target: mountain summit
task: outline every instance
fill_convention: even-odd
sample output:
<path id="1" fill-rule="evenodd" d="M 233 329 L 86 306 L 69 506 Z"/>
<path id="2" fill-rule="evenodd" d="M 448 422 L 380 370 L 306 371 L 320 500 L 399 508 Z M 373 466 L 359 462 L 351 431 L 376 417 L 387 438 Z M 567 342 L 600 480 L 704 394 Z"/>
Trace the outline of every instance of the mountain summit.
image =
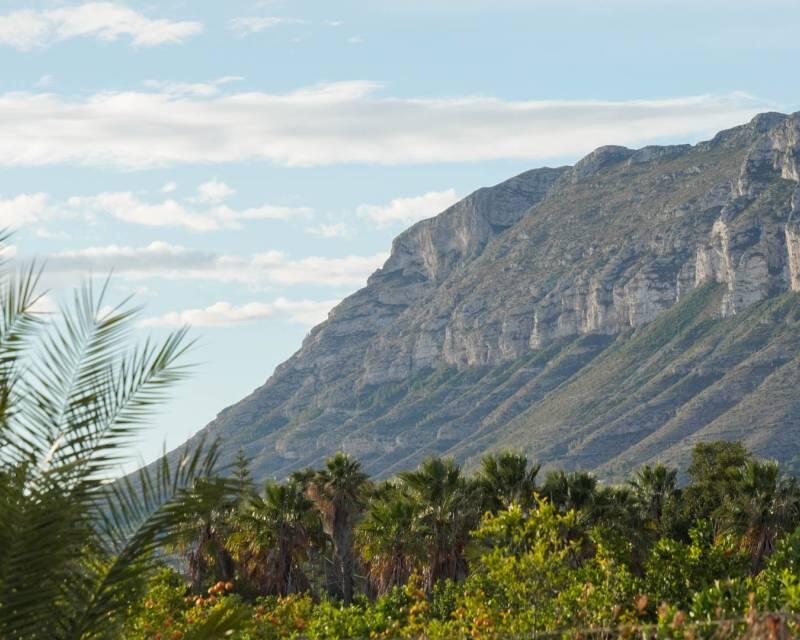
<path id="1" fill-rule="evenodd" d="M 300 349 L 251 395 L 220 413 L 204 430 L 221 439 L 227 460 L 243 447 L 257 476 L 284 476 L 342 449 L 357 456 L 372 475 L 385 476 L 409 468 L 431 454 L 452 456 L 469 464 L 490 449 L 513 447 L 550 466 L 594 469 L 601 477 L 616 478 L 639 464 L 657 459 L 681 466 L 695 441 L 724 438 L 743 440 L 754 452 L 794 464 L 800 453 L 800 131 L 800 114 L 766 113 L 697 145 L 598 148 L 572 167 L 535 169 L 470 195 L 437 216 L 416 224 L 395 238 L 390 257 L 361 290 L 346 298 L 307 336 Z"/>

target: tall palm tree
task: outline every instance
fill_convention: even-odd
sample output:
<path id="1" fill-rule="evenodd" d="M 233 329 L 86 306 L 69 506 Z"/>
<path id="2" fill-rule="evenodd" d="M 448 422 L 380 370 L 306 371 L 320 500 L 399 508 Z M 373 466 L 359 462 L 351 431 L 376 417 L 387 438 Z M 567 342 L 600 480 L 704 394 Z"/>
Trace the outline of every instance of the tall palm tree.
<path id="1" fill-rule="evenodd" d="M 107 480 L 118 472 L 126 450 L 155 405 L 165 399 L 167 389 L 187 373 L 180 361 L 187 348 L 185 329 L 170 335 L 162 342 L 128 347 L 137 312 L 124 306 L 105 311 L 104 290 L 96 297 L 90 284 L 75 293 L 73 304 L 53 319 L 36 313 L 38 272 L 31 268 L 20 276 L 5 274 L 0 281 L 0 534 L 0 637 L 26 640 L 118 637 L 133 595 L 142 588 L 144 576 L 153 566 L 157 549 L 174 541 L 181 525 L 228 489 L 226 482 L 197 482 L 212 477 L 217 448 L 203 445 L 182 454 L 174 465 L 165 458 L 152 468 L 113 484 Z"/>
<path id="2" fill-rule="evenodd" d="M 747 460 L 741 469 L 737 495 L 731 498 L 731 516 L 734 526 L 742 535 L 745 546 L 752 559 L 752 568 L 755 573 L 761 569 L 765 557 L 772 552 L 776 538 L 788 527 L 795 527 L 800 510 L 800 492 L 794 479 L 787 480 L 781 479 L 779 465 L 775 462 L 764 462 L 756 460 Z"/>
<path id="3" fill-rule="evenodd" d="M 484 500 L 484 508 L 494 512 L 507 507 L 514 502 L 526 509 L 531 508 L 535 503 L 536 477 L 540 469 L 540 465 L 534 464 L 529 466 L 527 458 L 524 454 L 519 454 L 509 451 L 504 451 L 499 453 L 485 455 L 481 460 L 481 467 L 478 473 L 478 480 Z"/>
<path id="4" fill-rule="evenodd" d="M 333 572 L 336 579 L 336 584 L 346 604 L 351 602 L 353 593 L 353 573 L 354 565 L 353 532 L 356 521 L 363 507 L 366 491 L 368 487 L 368 477 L 362 470 L 358 461 L 343 453 L 339 453 L 327 459 L 325 467 L 308 480 L 307 494 L 319 512 L 324 532 L 331 539 L 333 550 Z"/>
<path id="5" fill-rule="evenodd" d="M 665 509 L 671 500 L 674 500 L 678 493 L 677 484 L 677 470 L 668 468 L 662 464 L 652 465 L 644 465 L 636 471 L 633 478 L 628 483 L 632 490 L 642 518 L 646 523 L 650 523 L 655 531 L 662 532 Z"/>
<path id="6" fill-rule="evenodd" d="M 442 579 L 460 580 L 464 578 L 468 570 L 465 553 L 471 530 L 477 525 L 480 515 L 480 494 L 477 484 L 465 478 L 460 467 L 451 459 L 435 458 L 424 461 L 416 471 L 401 473 L 400 477 L 411 497 L 419 503 L 418 518 L 426 547 L 426 564 L 423 573 L 426 588 L 430 591 L 436 582 Z"/>
<path id="7" fill-rule="evenodd" d="M 309 590 L 309 582 L 303 570 L 303 563 L 307 560 L 309 549 L 318 539 L 319 518 L 301 485 L 291 481 L 286 484 L 266 483 L 262 496 L 254 496 L 243 504 L 236 519 L 236 532 L 230 537 L 230 545 L 246 580 L 262 595 L 285 595 Z"/>
<path id="8" fill-rule="evenodd" d="M 419 505 L 404 487 L 390 483 L 370 499 L 365 513 L 356 531 L 357 545 L 367 568 L 370 589 L 376 595 L 382 595 L 394 587 L 405 584 L 417 566 L 423 555 L 424 549 L 419 523 Z"/>

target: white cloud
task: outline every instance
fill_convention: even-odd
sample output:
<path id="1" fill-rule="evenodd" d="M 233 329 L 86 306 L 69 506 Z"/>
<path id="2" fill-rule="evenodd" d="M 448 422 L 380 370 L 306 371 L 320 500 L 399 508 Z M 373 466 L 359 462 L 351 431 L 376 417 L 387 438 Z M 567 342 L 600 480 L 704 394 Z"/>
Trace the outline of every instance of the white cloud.
<path id="1" fill-rule="evenodd" d="M 394 223 L 411 224 L 420 220 L 434 216 L 448 208 L 459 199 L 453 188 L 444 191 L 434 192 L 428 192 L 419 196 L 397 198 L 384 205 L 379 206 L 366 204 L 358 205 L 357 214 L 362 217 L 372 220 L 382 225 Z"/>
<path id="2" fill-rule="evenodd" d="M 100 93 L 84 99 L 67 99 L 54 94 L 0 93 L 0 120 L 4 125 L 0 140 L 0 166 L 34 166 L 64 163 L 140 168 L 170 165 L 265 160 L 286 166 L 315 166 L 348 163 L 387 164 L 482 161 L 500 159 L 546 160 L 580 156 L 602 144 L 640 145 L 667 138 L 685 140 L 713 134 L 720 129 L 747 121 L 752 115 L 767 108 L 764 103 L 742 94 L 634 101 L 507 101 L 488 97 L 425 98 L 379 98 L 374 83 L 354 81 L 315 86 L 282 95 L 252 92 L 205 98 L 146 92 Z"/>
<path id="3" fill-rule="evenodd" d="M 177 327 L 187 325 L 198 327 L 219 327 L 261 320 L 278 316 L 287 318 L 292 322 L 310 326 L 316 325 L 325 319 L 330 309 L 337 304 L 338 300 L 318 301 L 306 300 L 292 301 L 280 296 L 275 301 L 267 303 L 257 302 L 236 305 L 223 301 L 217 302 L 205 308 L 197 308 L 171 312 L 156 317 L 146 318 L 140 323 L 144 326 L 158 326 Z"/>
<path id="4" fill-rule="evenodd" d="M 363 44 L 365 41 L 363 37 L 359 36 L 352 36 L 347 39 L 347 43 L 352 45 Z"/>
<path id="5" fill-rule="evenodd" d="M 163 193 L 169 193 L 174 192 L 177 188 L 177 184 L 173 181 L 168 181 L 170 182 L 165 183 L 160 190 Z"/>
<path id="6" fill-rule="evenodd" d="M 241 209 L 234 209 L 222 203 L 222 199 L 236 192 L 222 182 L 213 180 L 199 186 L 197 197 L 190 199 L 201 206 L 194 208 L 170 198 L 155 202 L 147 202 L 130 192 L 108 192 L 86 196 L 73 196 L 60 203 L 52 203 L 46 193 L 20 194 L 12 198 L 0 199 L 0 228 L 18 228 L 56 219 L 72 219 L 82 217 L 89 220 L 108 215 L 127 223 L 156 227 L 179 226 L 198 232 L 205 232 L 223 229 L 241 229 L 243 222 L 250 220 L 286 220 L 306 217 L 314 211 L 307 207 L 293 207 L 267 204 L 260 206 Z M 174 183 L 168 183 L 160 190 L 166 194 L 174 189 Z"/>
<path id="7" fill-rule="evenodd" d="M 150 47 L 168 43 L 178 43 L 203 31 L 203 24 L 192 21 L 172 21 L 165 19 L 151 19 L 132 9 L 120 4 L 109 2 L 91 2 L 77 5 L 41 11 L 29 10 L 18 10 L 0 15 L 0 43 L 23 51 L 49 46 L 55 43 L 73 38 L 88 37 L 103 41 L 114 41 L 123 36 L 129 37 L 134 47 Z"/>
<path id="8" fill-rule="evenodd" d="M 205 203 L 220 203 L 237 192 L 232 188 L 223 182 L 215 178 L 200 185 L 197 190 L 197 195 L 194 201 Z"/>
<path id="9" fill-rule="evenodd" d="M 16 257 L 18 251 L 16 245 L 4 245 L 0 244 L 0 261 L 12 259 Z"/>
<path id="10" fill-rule="evenodd" d="M 249 16 L 231 19 L 229 23 L 231 30 L 241 37 L 254 33 L 258 33 L 274 27 L 293 24 L 304 24 L 304 20 L 296 18 L 267 16 L 269 17 Z"/>
<path id="11" fill-rule="evenodd" d="M 43 222 L 54 217 L 55 213 L 49 203 L 48 195 L 44 193 L 34 193 L 30 194 L 20 194 L 12 198 L 6 199 L 0 198 L 0 229 L 11 228 L 17 228 Z"/>
<path id="12" fill-rule="evenodd" d="M 311 235 L 326 238 L 335 238 L 348 237 L 350 232 L 346 224 L 342 223 L 322 223 L 306 227 L 305 231 Z"/>
<path id="13" fill-rule="evenodd" d="M 44 74 L 39 78 L 35 84 L 36 87 L 41 88 L 45 88 L 49 87 L 53 84 L 54 80 L 53 76 L 49 74 Z"/>
<path id="14" fill-rule="evenodd" d="M 323 286 L 342 287 L 362 286 L 369 275 L 384 263 L 389 254 L 381 253 L 371 256 L 348 256 L 335 258 L 314 256 L 293 260 L 278 250 L 246 256 L 221 255 L 213 252 L 202 251 L 157 241 L 141 247 L 115 245 L 97 246 L 75 251 L 63 251 L 46 256 L 49 272 L 63 274 L 107 273 L 111 271 L 128 279 L 160 278 L 170 280 L 193 280 L 243 284 L 258 288 L 286 285 L 311 284 Z"/>

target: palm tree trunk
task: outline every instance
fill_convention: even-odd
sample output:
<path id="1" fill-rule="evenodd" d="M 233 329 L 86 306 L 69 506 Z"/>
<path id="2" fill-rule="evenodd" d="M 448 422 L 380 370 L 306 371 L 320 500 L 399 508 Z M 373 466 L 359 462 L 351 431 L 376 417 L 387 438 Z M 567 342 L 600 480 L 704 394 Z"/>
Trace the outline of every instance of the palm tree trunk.
<path id="1" fill-rule="evenodd" d="M 342 550 L 341 559 L 344 603 L 348 605 L 352 602 L 353 590 L 353 554 L 351 546 L 347 546 Z"/>

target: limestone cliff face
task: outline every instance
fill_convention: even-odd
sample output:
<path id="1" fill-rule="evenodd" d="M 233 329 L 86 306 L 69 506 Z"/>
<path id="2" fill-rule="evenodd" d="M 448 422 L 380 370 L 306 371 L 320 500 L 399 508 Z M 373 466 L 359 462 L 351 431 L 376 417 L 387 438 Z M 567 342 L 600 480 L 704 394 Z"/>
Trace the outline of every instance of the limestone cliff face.
<path id="1" fill-rule="evenodd" d="M 620 147 L 602 147 L 582 160 L 560 178 L 546 200 L 529 212 L 517 228 L 511 230 L 485 258 L 458 272 L 456 281 L 448 282 L 432 297 L 432 306 L 407 313 L 402 324 L 392 326 L 368 349 L 363 383 L 395 381 L 440 362 L 458 367 L 499 364 L 558 339 L 579 334 L 614 334 L 647 324 L 670 307 L 695 286 L 711 280 L 727 284 L 728 292 L 718 310 L 726 317 L 775 292 L 791 288 L 787 222 L 790 209 L 785 201 L 775 202 L 769 188 L 779 178 L 797 181 L 798 118 L 766 113 L 748 125 L 695 148 L 684 146 L 644 149 L 637 152 Z M 643 171 L 650 169 L 645 193 L 633 193 L 626 203 L 593 203 L 593 192 L 604 197 L 608 179 L 624 188 L 626 179 L 641 181 Z M 610 218 L 619 234 L 607 234 L 595 226 L 594 219 Z M 728 176 L 713 164 L 713 157 L 727 150 Z M 577 193 L 583 196 L 578 213 L 562 206 Z M 691 197 L 674 204 L 673 189 L 688 190 Z M 472 271 L 494 274 L 476 285 Z M 569 232 L 542 226 L 575 225 Z M 390 274 L 395 264 L 391 258 L 382 271 Z M 499 273 L 494 270 L 493 260 L 505 261 Z M 435 256 L 421 258 L 422 263 L 438 263 Z M 477 285 L 480 295 L 470 292 Z"/>
<path id="2" fill-rule="evenodd" d="M 414 460 L 426 450 L 457 451 L 468 430 L 462 423 L 495 430 L 562 383 L 572 365 L 622 336 L 634 335 L 705 287 L 717 285 L 719 292 L 708 313 L 720 319 L 733 318 L 757 303 L 800 287 L 800 116 L 770 113 L 694 146 L 646 147 L 637 151 L 614 145 L 597 149 L 572 167 L 532 170 L 491 188 L 479 190 L 436 217 L 414 225 L 395 239 L 390 257 L 362 289 L 342 302 L 306 339 L 301 349 L 250 397 L 223 412 L 208 428 L 249 451 L 264 473 L 282 473 L 342 447 L 369 460 L 376 471 Z M 519 376 L 540 380 L 501 397 L 493 386 L 467 406 L 454 399 L 478 387 L 469 376 L 510 368 Z M 394 400 L 392 394 L 435 372 L 451 371 L 447 380 L 414 406 L 406 395 Z M 565 343 L 575 350 L 558 354 Z"/>

